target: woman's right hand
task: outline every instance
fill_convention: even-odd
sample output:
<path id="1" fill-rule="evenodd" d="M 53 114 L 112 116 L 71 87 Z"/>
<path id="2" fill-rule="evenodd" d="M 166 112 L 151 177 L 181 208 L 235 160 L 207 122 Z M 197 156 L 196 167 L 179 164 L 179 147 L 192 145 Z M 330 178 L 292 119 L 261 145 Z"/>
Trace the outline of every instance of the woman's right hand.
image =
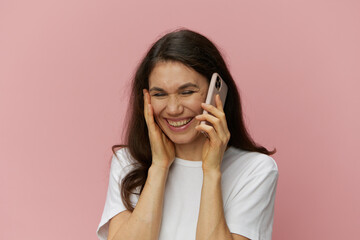
<path id="1" fill-rule="evenodd" d="M 144 114 L 146 122 L 148 129 L 149 138 L 151 147 L 152 155 L 152 164 L 164 168 L 169 169 L 175 158 L 175 150 L 174 143 L 165 135 L 157 124 L 154 119 L 154 114 L 153 109 L 151 105 L 149 92 L 145 89 L 143 89 L 144 99 Z"/>

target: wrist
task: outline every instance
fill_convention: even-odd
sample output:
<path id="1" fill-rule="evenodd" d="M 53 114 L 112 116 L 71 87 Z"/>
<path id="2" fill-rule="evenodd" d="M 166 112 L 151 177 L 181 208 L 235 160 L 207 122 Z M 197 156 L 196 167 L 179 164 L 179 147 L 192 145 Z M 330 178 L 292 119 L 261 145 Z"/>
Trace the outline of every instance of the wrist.
<path id="1" fill-rule="evenodd" d="M 221 174 L 221 170 L 217 168 L 213 168 L 207 169 L 203 168 L 203 174 L 204 176 L 208 176 L 212 178 L 221 178 L 222 172 Z"/>
<path id="2" fill-rule="evenodd" d="M 161 164 L 152 163 L 149 169 L 150 171 L 150 169 L 154 169 L 154 171 L 159 171 L 168 173 L 167 172 L 169 171 L 169 167 L 160 165 Z"/>

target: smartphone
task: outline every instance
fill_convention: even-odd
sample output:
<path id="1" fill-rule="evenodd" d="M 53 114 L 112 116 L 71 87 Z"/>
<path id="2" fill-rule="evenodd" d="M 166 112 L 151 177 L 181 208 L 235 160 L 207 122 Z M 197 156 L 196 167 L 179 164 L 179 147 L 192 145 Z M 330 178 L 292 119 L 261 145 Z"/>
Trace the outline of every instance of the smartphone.
<path id="1" fill-rule="evenodd" d="M 210 105 L 216 106 L 215 99 L 215 95 L 218 94 L 219 94 L 223 107 L 224 107 L 225 102 L 228 90 L 228 88 L 226 84 L 223 80 L 218 73 L 213 73 L 209 86 L 207 96 L 205 103 L 208 104 L 212 104 Z M 200 125 L 201 124 L 205 124 L 212 125 L 206 121 L 201 121 Z M 206 109 L 205 111 L 204 109 L 203 114 L 207 113 Z"/>

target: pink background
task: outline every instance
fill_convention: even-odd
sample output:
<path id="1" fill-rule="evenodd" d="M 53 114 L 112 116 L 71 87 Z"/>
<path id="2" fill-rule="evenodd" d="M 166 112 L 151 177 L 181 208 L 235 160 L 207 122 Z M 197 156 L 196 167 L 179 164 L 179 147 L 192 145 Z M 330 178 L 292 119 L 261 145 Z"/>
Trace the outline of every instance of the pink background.
<path id="1" fill-rule="evenodd" d="M 129 82 L 137 64 L 152 42 L 165 32 L 182 26 L 201 32 L 220 46 L 241 91 L 248 127 L 255 140 L 269 149 L 277 148 L 278 152 L 273 156 L 279 165 L 280 175 L 276 200 L 273 239 L 285 240 L 310 239 L 354 239 L 359 236 L 360 210 L 360 156 L 359 152 L 360 114 L 360 2 L 356 0 L 330 0 L 218 1 L 97 1 L 93 0 L 69 1 L 7 1 L 1 0 L 0 6 L 0 239 L 96 239 L 95 233 L 104 207 L 112 145 L 121 142 L 123 121 L 126 113 Z"/>

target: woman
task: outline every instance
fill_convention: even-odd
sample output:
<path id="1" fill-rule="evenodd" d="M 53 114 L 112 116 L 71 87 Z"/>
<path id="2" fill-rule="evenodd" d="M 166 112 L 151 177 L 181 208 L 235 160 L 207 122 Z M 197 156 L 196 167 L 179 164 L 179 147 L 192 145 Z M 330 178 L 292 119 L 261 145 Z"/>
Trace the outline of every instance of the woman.
<path id="1" fill-rule="evenodd" d="M 240 99 L 235 83 L 221 55 L 213 43 L 198 33 L 185 29 L 181 29 L 167 34 L 154 43 L 138 67 L 133 82 L 130 103 L 130 117 L 127 132 L 127 145 L 113 145 L 114 154 L 111 164 L 109 186 L 104 211 L 97 232 L 99 240 L 142 239 L 178 240 L 203 239 L 271 239 L 275 195 L 278 175 L 278 171 L 275 161 L 269 156 L 277 151 L 270 152 L 262 146 L 256 145 L 249 135 L 244 124 Z M 215 96 L 216 106 L 204 104 L 209 84 L 209 80 L 214 72 L 218 72 L 228 86 L 228 94 L 223 108 L 219 95 Z M 198 124 L 202 121 L 206 121 L 211 124 Z M 210 113 L 203 115 L 203 109 Z"/>

